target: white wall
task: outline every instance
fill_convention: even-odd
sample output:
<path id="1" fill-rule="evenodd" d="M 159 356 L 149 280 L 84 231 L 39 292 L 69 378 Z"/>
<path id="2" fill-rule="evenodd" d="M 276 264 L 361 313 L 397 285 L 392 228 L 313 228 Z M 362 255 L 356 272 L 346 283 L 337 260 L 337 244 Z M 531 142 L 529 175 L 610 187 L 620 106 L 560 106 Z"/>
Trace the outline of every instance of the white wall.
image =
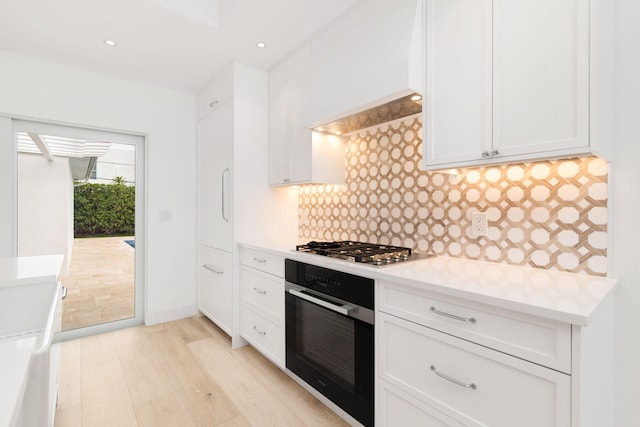
<path id="1" fill-rule="evenodd" d="M 616 0 L 614 47 L 615 51 L 614 72 L 615 95 L 614 100 L 614 161 L 611 168 L 613 172 L 612 213 L 610 224 L 613 233 L 612 262 L 612 276 L 621 279 L 616 301 L 615 353 L 616 385 L 615 399 L 616 403 L 616 426 L 623 427 L 640 425 L 640 334 L 640 228 L 638 224 L 640 212 L 640 123 L 640 51 L 637 44 L 640 39 L 640 3 L 636 0 Z"/>
<path id="2" fill-rule="evenodd" d="M 0 51 L 0 116 L 14 116 L 147 135 L 147 251 L 146 280 L 147 286 L 146 321 L 153 323 L 189 315 L 195 313 L 195 174 L 196 106 L 195 95 L 163 89 L 76 68 Z M 7 150 L 7 144 L 12 144 L 12 135 L 7 135 L 5 121 L 0 120 L 0 163 L 0 194 L 2 207 L 13 209 L 13 198 L 6 190 L 13 187 L 5 181 L 15 173 L 12 164 L 12 150 Z M 0 236 L 10 235 L 13 230 L 7 230 L 7 214 L 2 212 Z M 170 221 L 160 222 L 160 211 L 169 211 Z"/>
<path id="3" fill-rule="evenodd" d="M 61 253 L 65 256 L 62 273 L 66 273 L 70 261 L 71 249 L 68 244 L 73 238 L 73 223 L 68 220 L 73 217 L 73 181 L 69 167 L 69 159 L 65 157 L 54 157 L 54 161 L 50 162 L 41 155 L 35 154 L 19 153 L 17 164 L 18 217 L 17 242 L 18 256 L 32 256 L 57 254 Z"/>

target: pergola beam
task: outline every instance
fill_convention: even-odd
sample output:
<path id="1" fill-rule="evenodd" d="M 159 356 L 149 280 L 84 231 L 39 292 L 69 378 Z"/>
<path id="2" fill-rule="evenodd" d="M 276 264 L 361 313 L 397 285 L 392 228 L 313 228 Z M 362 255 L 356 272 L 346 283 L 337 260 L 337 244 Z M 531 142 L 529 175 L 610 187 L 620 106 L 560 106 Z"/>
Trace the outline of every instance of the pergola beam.
<path id="1" fill-rule="evenodd" d="M 29 136 L 38 148 L 42 154 L 49 162 L 53 161 L 53 158 L 49 149 L 49 148 L 46 143 L 42 140 L 38 134 L 34 133 L 28 133 Z"/>

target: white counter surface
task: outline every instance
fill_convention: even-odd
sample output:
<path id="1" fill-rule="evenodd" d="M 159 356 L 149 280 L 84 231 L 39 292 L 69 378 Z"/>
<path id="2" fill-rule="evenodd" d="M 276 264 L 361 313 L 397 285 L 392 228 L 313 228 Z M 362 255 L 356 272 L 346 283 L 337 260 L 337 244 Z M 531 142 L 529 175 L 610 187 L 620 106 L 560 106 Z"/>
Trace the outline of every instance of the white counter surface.
<path id="1" fill-rule="evenodd" d="M 239 244 L 239 246 L 264 251 L 296 260 L 375 279 L 385 280 L 416 287 L 446 295 L 462 298 L 502 308 L 582 326 L 587 325 L 601 303 L 611 295 L 618 283 L 615 279 L 488 262 L 440 256 L 383 267 L 374 267 L 317 255 L 292 251 L 288 248 L 263 247 L 247 244 Z"/>
<path id="2" fill-rule="evenodd" d="M 0 258 L 0 287 L 41 283 L 56 282 L 63 262 L 63 255 L 47 255 L 43 256 L 39 256 Z"/>

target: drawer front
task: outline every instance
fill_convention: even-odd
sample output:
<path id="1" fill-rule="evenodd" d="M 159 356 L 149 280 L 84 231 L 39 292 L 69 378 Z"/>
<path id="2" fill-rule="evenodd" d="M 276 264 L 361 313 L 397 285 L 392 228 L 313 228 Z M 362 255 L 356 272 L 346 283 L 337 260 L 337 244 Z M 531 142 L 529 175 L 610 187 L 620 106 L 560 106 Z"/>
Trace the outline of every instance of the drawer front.
<path id="1" fill-rule="evenodd" d="M 571 373 L 571 326 L 567 324 L 479 304 L 460 299 L 443 296 L 419 289 L 383 281 L 380 283 L 379 306 L 381 311 L 451 334 L 566 373 Z"/>
<path id="2" fill-rule="evenodd" d="M 543 426 L 569 426 L 571 401 L 570 390 L 570 376 L 419 325 L 381 313 L 377 326 L 380 332 L 379 349 L 379 375 L 383 379 L 466 425 L 538 427 Z"/>
<path id="3" fill-rule="evenodd" d="M 198 275 L 198 309 L 227 333 L 231 334 L 233 318 L 233 311 L 232 258 L 231 254 L 206 247 L 201 245 L 198 251 L 199 262 Z"/>
<path id="4" fill-rule="evenodd" d="M 465 427 L 463 424 L 435 409 L 393 386 L 383 381 L 379 381 L 379 399 L 377 407 L 378 409 L 376 425 L 386 427 L 422 427 L 426 426 L 433 427 Z"/>
<path id="5" fill-rule="evenodd" d="M 282 323 L 284 320 L 284 279 L 267 274 L 248 268 L 243 265 L 240 269 L 241 297 L 243 301 L 257 306 L 269 314 Z"/>
<path id="6" fill-rule="evenodd" d="M 241 335 L 255 348 L 281 368 L 284 368 L 285 354 L 285 334 L 283 325 L 278 325 L 268 318 L 247 306 L 243 305 L 241 308 Z"/>
<path id="7" fill-rule="evenodd" d="M 240 248 L 240 260 L 241 264 L 248 266 L 273 275 L 284 278 L 284 258 L 282 257 L 262 252 L 244 248 Z"/>

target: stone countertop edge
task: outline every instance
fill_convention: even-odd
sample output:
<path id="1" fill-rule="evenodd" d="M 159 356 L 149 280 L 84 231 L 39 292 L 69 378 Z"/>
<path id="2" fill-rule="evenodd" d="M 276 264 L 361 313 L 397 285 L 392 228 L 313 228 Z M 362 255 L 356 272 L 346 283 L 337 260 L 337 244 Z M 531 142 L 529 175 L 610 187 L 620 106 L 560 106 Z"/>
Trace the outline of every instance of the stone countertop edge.
<path id="1" fill-rule="evenodd" d="M 57 282 L 64 258 L 62 254 L 56 255 L 31 256 L 23 257 L 0 257 L 0 288 L 21 285 L 27 285 L 53 282 Z"/>
<path id="2" fill-rule="evenodd" d="M 238 247 L 259 251 L 353 274 L 412 287 L 439 294 L 458 298 L 579 326 L 587 326 L 596 314 L 599 306 L 612 295 L 619 283 L 616 279 L 521 266 L 441 256 L 384 267 L 376 267 L 295 251 L 295 245 L 287 246 L 256 245 L 238 242 Z"/>

